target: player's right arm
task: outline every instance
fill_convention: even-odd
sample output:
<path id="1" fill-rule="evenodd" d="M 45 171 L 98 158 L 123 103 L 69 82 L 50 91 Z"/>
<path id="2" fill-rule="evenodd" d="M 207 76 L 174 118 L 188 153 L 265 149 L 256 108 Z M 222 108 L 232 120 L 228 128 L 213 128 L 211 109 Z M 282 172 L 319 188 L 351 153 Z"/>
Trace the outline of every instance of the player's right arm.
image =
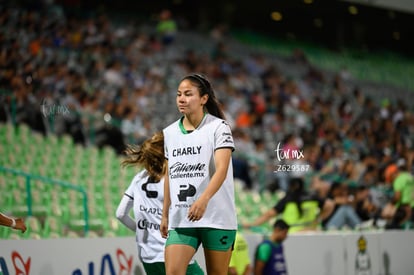
<path id="1" fill-rule="evenodd" d="M 168 234 L 168 228 L 169 210 L 171 202 L 170 193 L 169 183 L 168 166 L 168 162 L 167 160 L 165 166 L 166 164 L 167 170 L 166 168 L 166 173 L 164 176 L 164 199 L 163 204 L 162 217 L 160 227 L 161 234 L 163 238 L 167 238 Z"/>

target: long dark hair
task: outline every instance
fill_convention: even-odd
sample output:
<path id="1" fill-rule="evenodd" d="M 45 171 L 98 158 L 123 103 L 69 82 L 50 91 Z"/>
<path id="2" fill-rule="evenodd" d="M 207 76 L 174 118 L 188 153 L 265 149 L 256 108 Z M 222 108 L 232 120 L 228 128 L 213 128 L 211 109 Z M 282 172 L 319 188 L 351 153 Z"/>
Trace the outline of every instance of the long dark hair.
<path id="1" fill-rule="evenodd" d="M 159 181 L 164 174 L 166 169 L 165 164 L 166 164 L 164 152 L 164 138 L 163 133 L 164 132 L 160 131 L 155 133 L 152 137 L 146 140 L 139 146 L 135 146 L 129 145 L 125 151 L 126 157 L 122 162 L 122 166 L 137 166 L 145 168 L 150 176 L 157 182 Z"/>
<path id="2" fill-rule="evenodd" d="M 303 215 L 302 202 L 302 197 L 304 193 L 304 182 L 302 178 L 298 177 L 295 177 L 290 179 L 289 183 L 289 187 L 287 193 L 288 196 L 291 201 L 295 202 L 298 208 L 299 214 L 301 216 Z"/>
<path id="3" fill-rule="evenodd" d="M 200 96 L 207 94 L 208 98 L 207 102 L 205 106 L 208 112 L 209 113 L 213 115 L 222 119 L 225 119 L 225 116 L 223 112 L 220 107 L 220 104 L 216 97 L 213 89 L 211 84 L 207 79 L 205 76 L 198 74 L 191 74 L 186 76 L 180 81 L 187 80 L 191 81 L 194 85 L 198 87 L 200 94 Z"/>

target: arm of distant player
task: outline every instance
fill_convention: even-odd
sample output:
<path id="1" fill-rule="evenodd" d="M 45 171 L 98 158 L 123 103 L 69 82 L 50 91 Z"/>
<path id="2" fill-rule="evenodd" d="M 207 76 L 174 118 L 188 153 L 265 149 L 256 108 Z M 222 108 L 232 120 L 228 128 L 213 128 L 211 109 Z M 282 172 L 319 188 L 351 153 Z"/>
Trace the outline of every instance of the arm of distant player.
<path id="1" fill-rule="evenodd" d="M 0 213 L 0 225 L 10 227 L 14 229 L 19 230 L 23 233 L 26 231 L 26 226 L 23 219 L 19 218 L 14 219 L 4 214 Z"/>
<path id="2" fill-rule="evenodd" d="M 258 226 L 259 226 L 268 221 L 272 218 L 277 216 L 278 212 L 274 209 L 276 208 L 271 208 L 265 212 L 260 216 L 253 222 L 251 223 L 243 224 L 243 227 L 247 229 L 251 227 Z"/>
<path id="3" fill-rule="evenodd" d="M 137 227 L 135 222 L 129 215 L 130 210 L 133 206 L 133 199 L 126 194 L 124 194 L 118 207 L 116 211 L 116 216 L 119 221 L 131 230 L 135 232 Z"/>

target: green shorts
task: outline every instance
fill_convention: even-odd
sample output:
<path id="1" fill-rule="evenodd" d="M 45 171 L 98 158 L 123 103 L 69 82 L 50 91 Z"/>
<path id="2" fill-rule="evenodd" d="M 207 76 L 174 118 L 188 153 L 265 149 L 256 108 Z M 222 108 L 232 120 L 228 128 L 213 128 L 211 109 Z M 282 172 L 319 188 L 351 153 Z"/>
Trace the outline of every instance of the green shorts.
<path id="1" fill-rule="evenodd" d="M 169 231 L 168 236 L 166 243 L 166 246 L 173 244 L 182 244 L 192 246 L 196 251 L 201 243 L 205 249 L 220 251 L 227 251 L 231 248 L 233 248 L 234 243 L 236 234 L 236 230 L 229 230 L 209 228 L 177 228 Z"/>
<path id="2" fill-rule="evenodd" d="M 164 262 L 147 263 L 143 262 L 142 261 L 146 274 L 149 275 L 162 275 L 166 274 Z M 204 275 L 204 272 L 197 262 L 192 263 L 188 266 L 186 274 L 189 275 Z"/>

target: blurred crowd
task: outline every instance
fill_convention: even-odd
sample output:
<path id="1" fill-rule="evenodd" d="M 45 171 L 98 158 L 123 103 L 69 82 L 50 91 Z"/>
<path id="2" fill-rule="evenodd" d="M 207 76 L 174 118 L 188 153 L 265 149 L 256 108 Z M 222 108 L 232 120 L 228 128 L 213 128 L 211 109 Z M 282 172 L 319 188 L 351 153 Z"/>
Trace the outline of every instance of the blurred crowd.
<path id="1" fill-rule="evenodd" d="M 32 9 L 0 4 L 0 122 L 27 123 L 33 130 L 45 134 L 70 134 L 76 142 L 84 145 L 111 146 L 120 154 L 127 144 L 140 142 L 178 117 L 175 105 L 175 91 L 179 80 L 187 73 L 198 72 L 208 77 L 224 107 L 227 118 L 233 130 L 236 148 L 233 165 L 236 177 L 240 179 L 247 190 L 288 191 L 290 179 L 298 177 L 304 179 L 306 192 L 312 192 L 323 198 L 332 197 L 338 185 L 342 188 L 340 193 L 347 198 L 368 200 L 370 209 L 361 219 L 384 218 L 386 207 L 393 199 L 393 182 L 386 179 L 386 170 L 393 164 L 413 175 L 414 116 L 404 99 L 393 101 L 369 97 L 345 70 L 330 75 L 310 63 L 302 50 L 296 49 L 289 58 L 280 58 L 275 63 L 275 57 L 253 48 L 246 55 L 237 54 L 232 38 L 223 25 L 213 27 L 199 39 L 199 34 L 181 30 L 170 10 L 161 11 L 156 21 L 140 22 L 132 20 L 121 23 L 102 11 L 93 16 L 79 17 L 67 14 L 63 8 L 50 2 Z M 287 64 L 301 67 L 304 73 L 294 77 L 286 73 L 280 64 Z M 412 213 L 404 212 L 404 221 Z M 411 209 L 414 204 L 414 197 L 410 197 Z M 389 216 L 395 216 L 395 208 Z"/>

